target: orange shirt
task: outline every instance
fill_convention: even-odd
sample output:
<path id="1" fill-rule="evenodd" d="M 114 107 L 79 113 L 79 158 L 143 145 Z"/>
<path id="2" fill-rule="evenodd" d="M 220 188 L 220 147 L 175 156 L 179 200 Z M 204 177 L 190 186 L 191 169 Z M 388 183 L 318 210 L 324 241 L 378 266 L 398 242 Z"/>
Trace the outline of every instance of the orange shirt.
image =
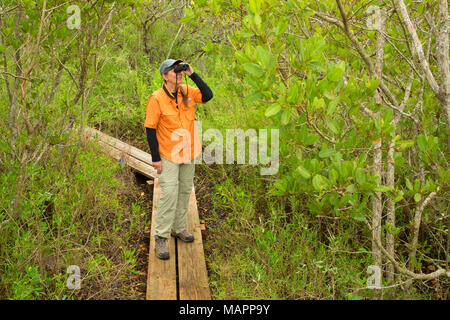
<path id="1" fill-rule="evenodd" d="M 201 151 L 201 147 L 195 122 L 195 103 L 202 103 L 202 95 L 199 89 L 186 85 L 182 85 L 184 92 L 188 94 L 188 102 L 186 107 L 183 102 L 183 98 L 179 89 L 177 98 L 178 102 L 178 108 L 177 110 L 175 99 L 170 98 L 161 88 L 152 93 L 147 102 L 146 107 L 146 116 L 144 126 L 148 128 L 152 128 L 156 129 L 156 135 L 158 142 L 160 156 L 172 162 L 181 163 L 192 160 L 199 155 Z"/>

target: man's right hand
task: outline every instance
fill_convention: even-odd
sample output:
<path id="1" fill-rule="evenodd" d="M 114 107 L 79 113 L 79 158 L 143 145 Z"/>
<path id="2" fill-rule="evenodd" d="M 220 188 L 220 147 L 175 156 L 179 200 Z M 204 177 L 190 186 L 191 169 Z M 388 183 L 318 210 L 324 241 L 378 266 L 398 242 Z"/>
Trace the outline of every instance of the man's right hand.
<path id="1" fill-rule="evenodd" d="M 157 173 L 157 174 L 161 174 L 162 170 L 162 161 L 157 161 L 159 162 L 152 162 L 153 167 L 156 169 Z"/>

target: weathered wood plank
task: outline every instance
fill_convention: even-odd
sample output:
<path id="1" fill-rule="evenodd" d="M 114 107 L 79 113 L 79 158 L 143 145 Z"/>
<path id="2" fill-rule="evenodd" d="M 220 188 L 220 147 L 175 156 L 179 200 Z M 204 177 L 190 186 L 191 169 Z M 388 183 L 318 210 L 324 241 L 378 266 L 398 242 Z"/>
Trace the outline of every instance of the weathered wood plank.
<path id="1" fill-rule="evenodd" d="M 84 133 L 86 137 L 93 138 L 97 136 L 99 140 L 104 142 L 118 149 L 126 152 L 130 156 L 150 165 L 152 165 L 152 158 L 150 154 L 137 148 L 119 140 L 104 133 L 96 129 L 88 127 L 84 127 Z"/>
<path id="2" fill-rule="evenodd" d="M 112 145 L 104 140 L 107 136 L 102 133 L 102 135 L 98 135 L 98 140 L 95 141 L 100 145 L 102 150 L 107 154 L 117 160 L 120 160 L 142 174 L 150 178 L 157 178 L 157 173 L 153 166 L 137 158 L 132 156 L 128 153 L 131 148 L 135 148 L 129 145 L 123 143 L 119 144 Z M 92 131 L 85 131 L 86 133 L 85 139 L 95 139 L 95 135 L 89 135 Z M 141 153 L 140 158 L 146 158 L 141 154 L 146 154 L 146 153 L 138 149 Z M 151 160 L 151 155 L 147 154 L 147 162 L 149 156 Z"/>
<path id="3" fill-rule="evenodd" d="M 147 289 L 146 300 L 177 300 L 176 266 L 175 245 L 174 237 L 170 237 L 168 242 L 170 258 L 167 260 L 162 260 L 156 257 L 155 250 L 155 241 L 154 237 L 155 231 L 155 225 L 158 205 L 161 192 L 161 188 L 157 178 L 154 182 L 153 204 L 150 240 L 149 259 L 147 281 Z"/>
<path id="4" fill-rule="evenodd" d="M 189 208 L 187 220 L 187 230 L 193 234 L 195 239 L 193 243 L 185 243 L 178 239 L 177 238 L 179 286 L 179 300 L 209 300 L 211 299 L 208 281 L 207 272 L 202 239 L 201 228 L 199 220 L 197 204 L 194 187 L 189 202 Z"/>
<path id="5" fill-rule="evenodd" d="M 115 148 L 101 141 L 96 142 L 102 147 L 102 150 L 115 159 L 120 160 L 142 174 L 150 178 L 157 178 L 157 173 L 153 166 L 151 166 L 135 158 L 131 157 L 125 152 Z"/>

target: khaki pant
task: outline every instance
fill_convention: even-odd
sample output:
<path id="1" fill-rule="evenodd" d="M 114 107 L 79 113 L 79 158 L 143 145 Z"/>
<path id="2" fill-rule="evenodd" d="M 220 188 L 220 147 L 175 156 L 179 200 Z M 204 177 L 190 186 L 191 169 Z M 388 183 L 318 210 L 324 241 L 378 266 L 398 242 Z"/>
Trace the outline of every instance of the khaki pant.
<path id="1" fill-rule="evenodd" d="M 181 164 L 175 163 L 161 157 L 162 165 L 162 172 L 157 176 L 161 187 L 161 194 L 157 211 L 155 230 L 155 235 L 160 237 L 169 238 L 171 229 L 178 233 L 185 230 L 187 217 L 189 200 L 193 185 L 193 179 L 195 171 L 195 166 L 194 162 Z"/>

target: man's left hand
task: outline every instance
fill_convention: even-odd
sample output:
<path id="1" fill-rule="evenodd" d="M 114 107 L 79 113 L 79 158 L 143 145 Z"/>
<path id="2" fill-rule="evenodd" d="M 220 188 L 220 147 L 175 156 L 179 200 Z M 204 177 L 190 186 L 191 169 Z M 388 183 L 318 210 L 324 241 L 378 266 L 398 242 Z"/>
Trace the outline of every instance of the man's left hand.
<path id="1" fill-rule="evenodd" d="M 191 75 L 194 71 L 191 65 L 189 63 L 189 68 L 186 70 L 182 71 L 183 73 L 189 75 L 187 76 L 191 76 Z"/>

